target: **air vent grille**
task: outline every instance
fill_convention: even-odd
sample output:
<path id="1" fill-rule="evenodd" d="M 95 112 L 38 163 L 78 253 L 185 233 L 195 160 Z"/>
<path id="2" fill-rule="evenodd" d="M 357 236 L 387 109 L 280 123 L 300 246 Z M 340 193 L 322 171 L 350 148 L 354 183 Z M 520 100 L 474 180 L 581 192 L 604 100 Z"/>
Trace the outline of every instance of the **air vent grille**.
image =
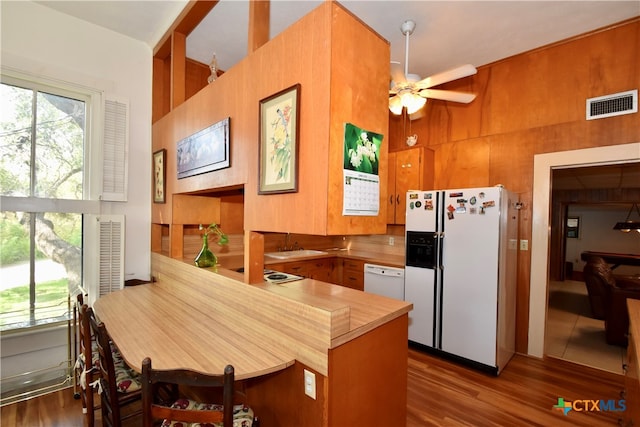
<path id="1" fill-rule="evenodd" d="M 638 111 L 638 89 L 634 90 L 604 96 L 587 99 L 586 104 L 586 119 L 588 120 L 597 119 L 614 116 L 635 113 Z"/>

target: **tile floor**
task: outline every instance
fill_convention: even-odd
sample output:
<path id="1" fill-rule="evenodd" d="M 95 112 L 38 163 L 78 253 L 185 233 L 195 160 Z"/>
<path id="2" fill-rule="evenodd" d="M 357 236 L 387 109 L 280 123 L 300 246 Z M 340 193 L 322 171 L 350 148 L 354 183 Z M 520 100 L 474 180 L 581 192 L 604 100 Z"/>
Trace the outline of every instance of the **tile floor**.
<path id="1" fill-rule="evenodd" d="M 622 374 L 622 364 L 626 362 L 626 348 L 609 345 L 605 341 L 604 320 L 592 319 L 585 282 L 568 281 L 550 282 L 547 318 L 547 327 L 545 351 L 546 355 L 597 368 L 608 371 Z"/>

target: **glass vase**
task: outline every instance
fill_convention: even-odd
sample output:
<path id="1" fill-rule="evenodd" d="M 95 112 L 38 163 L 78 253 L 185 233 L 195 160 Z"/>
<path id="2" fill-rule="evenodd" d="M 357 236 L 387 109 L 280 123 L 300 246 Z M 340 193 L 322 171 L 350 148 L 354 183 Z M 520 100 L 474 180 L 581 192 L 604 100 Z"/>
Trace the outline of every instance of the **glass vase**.
<path id="1" fill-rule="evenodd" d="M 213 252 L 209 249 L 208 244 L 208 236 L 204 234 L 203 239 L 203 245 L 199 253 L 196 257 L 194 261 L 196 266 L 202 268 L 215 267 L 217 263 L 217 258 Z"/>

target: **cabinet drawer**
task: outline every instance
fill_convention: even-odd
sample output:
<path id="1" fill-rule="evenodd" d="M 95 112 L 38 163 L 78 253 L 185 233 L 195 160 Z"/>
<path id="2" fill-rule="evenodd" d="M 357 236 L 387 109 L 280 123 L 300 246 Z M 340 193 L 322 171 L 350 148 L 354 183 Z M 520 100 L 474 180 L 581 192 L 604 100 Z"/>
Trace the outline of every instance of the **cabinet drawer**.
<path id="1" fill-rule="evenodd" d="M 364 261 L 359 260 L 345 259 L 344 258 L 343 265 L 344 270 L 349 270 L 360 271 L 364 274 Z"/>
<path id="2" fill-rule="evenodd" d="M 360 290 L 364 290 L 364 261 L 348 259 L 344 259 L 343 261 L 342 280 L 341 284 L 347 287 Z"/>
<path id="3" fill-rule="evenodd" d="M 343 275 L 342 285 L 350 288 L 360 290 L 364 290 L 364 280 L 363 275 L 354 274 L 350 274 L 345 272 Z"/>

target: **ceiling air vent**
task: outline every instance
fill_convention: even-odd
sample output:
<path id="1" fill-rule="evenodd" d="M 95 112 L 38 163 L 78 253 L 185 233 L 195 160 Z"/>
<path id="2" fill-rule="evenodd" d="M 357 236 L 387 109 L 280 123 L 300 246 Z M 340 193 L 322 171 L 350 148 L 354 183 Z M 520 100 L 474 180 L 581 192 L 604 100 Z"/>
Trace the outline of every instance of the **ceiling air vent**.
<path id="1" fill-rule="evenodd" d="M 638 89 L 624 92 L 587 99 L 586 104 L 586 119 L 588 120 L 597 119 L 614 116 L 635 113 L 638 111 Z"/>

